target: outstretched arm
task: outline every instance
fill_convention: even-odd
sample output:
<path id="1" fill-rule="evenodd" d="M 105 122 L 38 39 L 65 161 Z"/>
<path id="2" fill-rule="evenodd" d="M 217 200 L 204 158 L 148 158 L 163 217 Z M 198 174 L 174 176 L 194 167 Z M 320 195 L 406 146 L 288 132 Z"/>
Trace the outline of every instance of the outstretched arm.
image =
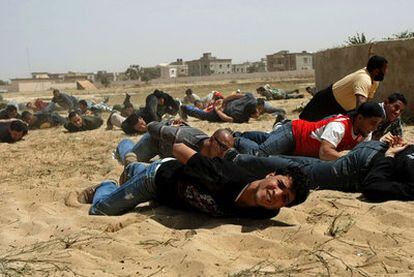
<path id="1" fill-rule="evenodd" d="M 330 161 L 331 160 L 335 160 L 345 155 L 348 151 L 343 151 L 339 152 L 337 151 L 335 146 L 326 140 L 322 140 L 319 150 L 319 158 L 322 160 Z"/>
<path id="2" fill-rule="evenodd" d="M 196 151 L 187 146 L 183 143 L 175 143 L 173 146 L 173 154 L 176 159 L 181 163 L 183 164 L 187 164 L 188 160 L 195 154 L 197 153 Z"/>
<path id="3" fill-rule="evenodd" d="M 216 106 L 214 108 L 217 114 L 220 118 L 222 120 L 225 122 L 233 122 L 233 118 L 225 114 L 221 109 Z"/>

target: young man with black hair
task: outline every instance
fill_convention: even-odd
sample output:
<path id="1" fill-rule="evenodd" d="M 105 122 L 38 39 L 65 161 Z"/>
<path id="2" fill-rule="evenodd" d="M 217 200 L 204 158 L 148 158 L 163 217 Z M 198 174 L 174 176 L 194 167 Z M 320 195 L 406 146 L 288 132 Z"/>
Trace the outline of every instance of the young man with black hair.
<path id="1" fill-rule="evenodd" d="M 28 111 L 24 111 L 21 116 L 22 120 L 26 122 L 28 125 L 29 129 L 41 129 L 53 127 L 61 125 L 67 123 L 67 119 L 61 116 L 55 112 L 47 113 L 38 113 L 32 114 L 32 113 Z"/>
<path id="2" fill-rule="evenodd" d="M 69 111 L 69 112 L 78 110 L 79 109 L 78 100 L 76 97 L 60 91 L 58 89 L 54 89 L 53 92 L 53 97 L 51 101 L 52 102 L 57 104 L 63 108 Z"/>
<path id="3" fill-rule="evenodd" d="M 400 116 L 404 110 L 407 105 L 407 101 L 404 95 L 400 93 L 396 92 L 387 97 L 387 98 L 384 102 L 380 103 L 381 108 L 382 107 L 385 114 L 385 118 L 380 124 L 377 129 L 373 132 L 372 139 L 374 140 L 378 140 L 385 135 L 389 133 L 395 136 L 403 137 L 403 131 L 401 118 Z"/>
<path id="4" fill-rule="evenodd" d="M 142 134 L 146 132 L 147 130 L 147 124 L 143 117 L 138 112 L 132 114 L 123 120 L 121 124 L 121 128 L 126 134 L 131 135 L 138 134 Z"/>
<path id="5" fill-rule="evenodd" d="M 134 153 L 140 162 L 148 162 L 153 158 L 158 155 L 162 158 L 173 157 L 173 145 L 176 143 L 184 143 L 192 149 L 208 157 L 223 157 L 227 151 L 234 146 L 234 140 L 230 132 L 226 129 L 219 129 L 215 131 L 211 137 L 200 130 L 190 126 L 182 122 L 169 121 L 167 122 L 151 122 L 148 126 L 148 132 L 143 135 L 136 144 L 131 139 L 124 139 L 118 144 L 116 152 L 117 156 L 121 163 L 124 163 L 128 153 Z"/>
<path id="6" fill-rule="evenodd" d="M 243 133 L 235 139 L 235 148 L 241 153 L 262 156 L 276 155 L 281 154 L 314 157 L 318 157 L 324 160 L 334 160 L 346 154 L 346 152 L 354 147 L 359 143 L 371 139 L 371 132 L 377 129 L 378 125 L 382 122 L 384 115 L 381 106 L 374 102 L 363 103 L 354 113 L 347 115 L 343 115 L 333 116 L 326 119 L 315 122 L 311 122 L 299 119 L 286 123 L 271 133 L 259 132 L 256 131 Z"/>
<path id="7" fill-rule="evenodd" d="M 182 99 L 182 103 L 185 104 L 194 104 L 194 103 L 196 100 L 201 101 L 201 98 L 193 92 L 191 88 L 190 88 L 185 91 L 186 96 Z"/>
<path id="8" fill-rule="evenodd" d="M 260 157 L 242 154 L 236 156 L 233 160 L 237 165 L 247 170 L 255 171 L 259 174 L 271 170 L 282 170 L 288 167 L 298 167 L 306 177 L 308 181 L 307 184 L 309 189 L 318 189 L 337 190 L 347 192 L 361 192 L 369 201 L 404 200 L 414 200 L 414 145 L 408 145 L 403 142 L 401 138 L 394 135 L 388 144 L 380 141 L 370 141 L 361 143 L 346 155 L 334 161 L 324 161 L 313 158 L 295 156 L 282 156 Z"/>
<path id="9" fill-rule="evenodd" d="M 7 105 L 4 109 L 0 110 L 0 120 L 10 119 L 17 118 L 19 114 L 18 115 L 17 107 L 13 105 Z"/>
<path id="10" fill-rule="evenodd" d="M 121 215 L 134 209 L 138 204 L 152 200 L 156 200 L 160 203 L 175 208 L 181 208 L 194 211 L 202 212 L 215 217 L 236 217 L 269 218 L 276 216 L 282 207 L 297 205 L 304 201 L 309 193 L 306 186 L 302 183 L 304 179 L 298 170 L 293 169 L 281 175 L 272 171 L 263 176 L 250 175 L 233 163 L 219 158 L 207 158 L 182 143 L 173 145 L 173 151 L 176 159 L 166 159 L 154 162 L 148 165 L 136 162 L 130 163 L 125 169 L 127 177 L 125 182 L 119 188 L 114 181 L 104 181 L 97 187 L 92 187 L 85 190 L 78 195 L 78 201 L 82 203 L 93 203 L 88 214 L 93 215 Z"/>
<path id="11" fill-rule="evenodd" d="M 70 112 L 68 116 L 69 122 L 68 122 L 63 126 L 70 132 L 75 132 L 91 130 L 98 129 L 103 123 L 103 121 L 101 117 L 95 116 L 82 116 L 77 112 L 74 111 Z"/>
<path id="12" fill-rule="evenodd" d="M 193 106 L 185 105 L 181 106 L 181 113 L 185 121 L 186 116 L 190 116 L 195 117 L 201 120 L 206 120 L 212 122 L 223 122 L 246 123 L 248 122 L 250 118 L 258 118 L 264 111 L 264 101 L 258 102 L 256 98 L 250 92 L 245 94 L 237 94 L 228 96 L 221 100 L 222 99 L 214 101 L 214 106 L 212 110 L 208 111 L 202 110 L 197 108 Z"/>
<path id="13" fill-rule="evenodd" d="M 0 142 L 11 143 L 13 143 L 18 141 L 22 139 L 28 132 L 28 127 L 26 123 L 18 119 L 11 119 L 9 120 L 0 120 Z"/>
<path id="14" fill-rule="evenodd" d="M 379 82 L 383 80 L 386 73 L 388 62 L 384 57 L 374 55 L 370 58 L 366 67 L 348 75 L 327 88 L 317 93 L 305 107 L 299 116 L 300 119 L 311 121 L 317 121 L 331 115 L 344 114 L 355 109 L 364 102 L 371 100 L 374 96 L 379 84 Z"/>
<path id="15" fill-rule="evenodd" d="M 145 122 L 149 123 L 153 121 L 161 121 L 163 115 L 167 113 L 171 115 L 177 115 L 179 108 L 179 101 L 174 100 L 170 95 L 155 88 L 154 92 L 146 97 L 146 102 L 145 106 L 140 114 L 142 115 Z"/>

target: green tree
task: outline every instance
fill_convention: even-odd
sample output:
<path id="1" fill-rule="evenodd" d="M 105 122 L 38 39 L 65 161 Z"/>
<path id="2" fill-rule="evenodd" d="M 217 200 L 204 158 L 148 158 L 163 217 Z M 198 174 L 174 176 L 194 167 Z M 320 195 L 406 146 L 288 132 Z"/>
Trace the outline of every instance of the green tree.
<path id="1" fill-rule="evenodd" d="M 373 39 L 369 40 L 366 37 L 364 33 L 356 33 L 355 35 L 349 36 L 347 40 L 345 41 L 346 45 L 353 45 L 364 44 L 369 43 L 373 41 Z"/>
<path id="2" fill-rule="evenodd" d="M 0 80 L 0 85 L 7 85 L 8 83 L 6 81 Z"/>
<path id="3" fill-rule="evenodd" d="M 111 81 L 110 75 L 112 74 L 105 72 L 107 71 L 99 71 L 98 70 L 97 75 L 96 79 L 105 87 L 108 87 L 110 85 Z"/>
<path id="4" fill-rule="evenodd" d="M 387 40 L 400 39 L 405 39 L 414 38 L 414 32 L 410 32 L 409 30 L 405 30 L 405 31 L 391 35 L 391 37 L 386 38 Z"/>
<path id="5" fill-rule="evenodd" d="M 159 78 L 161 75 L 161 69 L 156 67 L 149 67 L 147 68 L 141 68 L 140 72 L 140 76 L 142 81 L 147 82 L 153 79 Z"/>
<path id="6" fill-rule="evenodd" d="M 128 69 L 127 69 L 125 73 L 127 76 L 129 80 L 139 80 L 140 78 L 141 73 L 142 69 L 139 65 L 130 65 Z"/>

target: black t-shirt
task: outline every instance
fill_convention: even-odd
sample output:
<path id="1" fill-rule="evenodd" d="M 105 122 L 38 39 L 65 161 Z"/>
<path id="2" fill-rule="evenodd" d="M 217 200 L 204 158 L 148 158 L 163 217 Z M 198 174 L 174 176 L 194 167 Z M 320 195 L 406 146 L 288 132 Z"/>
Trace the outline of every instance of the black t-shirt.
<path id="1" fill-rule="evenodd" d="M 74 125 L 70 122 L 67 123 L 63 126 L 70 132 L 75 132 L 91 130 L 98 129 L 103 123 L 103 119 L 97 116 L 82 116 L 83 122 L 82 126 L 80 127 L 78 127 Z"/>
<path id="2" fill-rule="evenodd" d="M 410 145 L 406 149 L 395 155 L 395 158 L 387 157 L 386 158 L 382 152 L 376 154 L 370 163 L 371 167 L 367 175 L 361 185 L 361 192 L 369 199 L 374 201 L 397 200 L 414 200 L 414 145 Z"/>
<path id="3" fill-rule="evenodd" d="M 10 122 L 0 122 L 0 142 L 12 143 L 13 141 L 10 134 L 9 130 Z"/>
<path id="4" fill-rule="evenodd" d="M 242 208 L 235 205 L 235 201 L 239 194 L 247 185 L 253 181 L 263 178 L 265 176 L 252 176 L 245 174 L 245 171 L 231 162 L 218 158 L 207 158 L 198 153 L 190 158 L 186 165 L 182 165 L 178 161 L 174 160 L 162 163 L 157 172 L 155 182 L 157 186 L 157 197 L 160 202 L 174 207 L 194 209 L 200 211 L 205 212 L 213 216 L 233 216 L 263 218 L 270 218 L 276 216 L 279 210 L 269 210 L 261 207 L 253 208 Z"/>

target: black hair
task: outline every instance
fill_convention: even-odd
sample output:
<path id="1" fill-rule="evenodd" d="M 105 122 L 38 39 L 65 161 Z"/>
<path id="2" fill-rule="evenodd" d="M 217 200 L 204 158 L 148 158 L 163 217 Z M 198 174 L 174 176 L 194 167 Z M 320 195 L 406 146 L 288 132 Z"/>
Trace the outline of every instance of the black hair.
<path id="1" fill-rule="evenodd" d="M 295 197 L 293 201 L 286 206 L 290 207 L 298 205 L 304 202 L 307 198 L 309 194 L 309 189 L 308 180 L 304 173 L 301 171 L 299 167 L 294 166 L 290 166 L 282 172 L 278 172 L 278 174 L 289 176 L 292 178 L 292 185 L 291 190 L 295 195 Z"/>
<path id="2" fill-rule="evenodd" d="M 369 59 L 366 67 L 368 72 L 372 72 L 372 70 L 376 69 L 380 69 L 386 64 L 388 64 L 388 61 L 383 57 L 382 56 L 374 55 Z"/>
<path id="3" fill-rule="evenodd" d="M 191 88 L 188 88 L 185 92 L 185 93 L 189 93 L 192 94 L 193 92 Z"/>
<path id="4" fill-rule="evenodd" d="M 138 122 L 140 118 L 142 118 L 141 116 L 135 113 L 126 118 L 122 123 L 121 127 L 124 132 L 129 135 L 140 133 L 145 133 L 143 132 L 138 132 L 138 131 L 134 129 L 134 127 Z"/>
<path id="5" fill-rule="evenodd" d="M 73 111 L 68 114 L 68 119 L 71 120 L 71 118 L 75 117 L 76 115 L 80 115 L 77 111 Z"/>
<path id="6" fill-rule="evenodd" d="M 257 98 L 257 106 L 264 106 L 265 104 L 265 100 L 266 102 L 265 98 Z"/>
<path id="7" fill-rule="evenodd" d="M 17 113 L 17 109 L 16 106 L 12 105 L 7 105 L 5 108 L 5 110 L 9 112 L 16 111 Z"/>
<path id="8" fill-rule="evenodd" d="M 86 100 L 81 100 L 77 103 L 79 103 L 80 106 L 81 104 L 87 106 L 88 106 Z"/>
<path id="9" fill-rule="evenodd" d="M 28 111 L 23 111 L 21 115 L 21 117 L 25 122 L 32 114 L 32 113 Z"/>
<path id="10" fill-rule="evenodd" d="M 398 92 L 395 92 L 388 96 L 388 98 L 387 98 L 389 103 L 391 104 L 397 102 L 395 101 L 400 101 L 406 105 L 407 105 L 408 102 L 407 101 L 404 95 Z"/>
<path id="11" fill-rule="evenodd" d="M 202 105 L 202 101 L 200 100 L 195 100 L 193 104 L 196 105 L 197 103 L 201 103 Z"/>
<path id="12" fill-rule="evenodd" d="M 362 115 L 364 118 L 377 117 L 385 118 L 385 114 L 382 108 L 378 103 L 374 102 L 370 101 L 372 102 L 367 102 L 363 103 L 358 107 L 354 113 L 354 117 L 356 115 Z"/>
<path id="13" fill-rule="evenodd" d="M 23 135 L 26 135 L 28 132 L 28 128 L 27 124 L 20 120 L 15 120 L 10 123 L 10 129 L 14 131 L 21 132 L 23 132 Z"/>

